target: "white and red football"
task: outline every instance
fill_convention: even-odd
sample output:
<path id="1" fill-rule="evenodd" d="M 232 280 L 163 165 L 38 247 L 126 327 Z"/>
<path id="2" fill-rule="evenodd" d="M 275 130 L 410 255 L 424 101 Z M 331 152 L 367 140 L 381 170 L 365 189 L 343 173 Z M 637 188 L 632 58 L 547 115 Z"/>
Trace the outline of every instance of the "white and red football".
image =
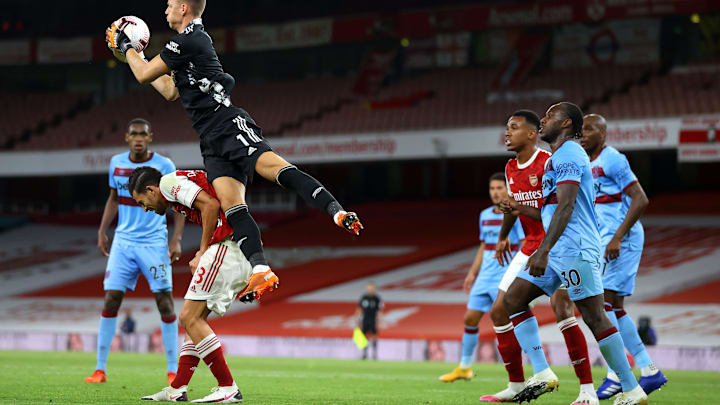
<path id="1" fill-rule="evenodd" d="M 116 57 L 123 62 L 126 62 L 125 56 L 118 50 L 115 42 L 117 31 L 121 26 L 123 31 L 127 35 L 131 42 L 132 47 L 138 52 L 142 52 L 148 45 L 150 38 L 150 30 L 146 23 L 141 19 L 135 16 L 125 16 L 114 21 L 108 29 L 107 34 L 107 40 L 108 46 L 113 52 Z"/>

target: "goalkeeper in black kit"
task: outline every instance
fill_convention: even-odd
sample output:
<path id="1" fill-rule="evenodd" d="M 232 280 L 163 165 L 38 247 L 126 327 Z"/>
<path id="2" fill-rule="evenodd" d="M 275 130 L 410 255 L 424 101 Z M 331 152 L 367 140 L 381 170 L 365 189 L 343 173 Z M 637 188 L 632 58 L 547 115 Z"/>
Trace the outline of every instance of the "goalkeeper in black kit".
<path id="1" fill-rule="evenodd" d="M 168 42 L 159 55 L 147 61 L 134 49 L 125 29 L 133 21 L 121 19 L 106 31 L 106 40 L 112 51 L 123 53 L 135 77 L 141 84 L 149 83 L 170 102 L 180 98 L 200 139 L 200 147 L 207 175 L 217 193 L 223 211 L 234 230 L 234 239 L 254 269 L 246 292 L 257 297 L 277 286 L 279 280 L 269 267 L 264 256 L 259 228 L 249 212 L 245 197 L 246 186 L 256 172 L 261 176 L 299 194 L 308 205 L 328 213 L 337 225 L 358 236 L 363 227 L 355 213 L 345 211 L 329 191 L 314 178 L 291 164 L 274 152 L 262 135 L 262 130 L 246 111 L 231 103 L 230 92 L 235 82 L 233 77 L 223 71 L 210 37 L 205 30 L 201 17 L 206 4 L 206 0 L 168 0 L 165 15 L 170 28 L 177 32 Z"/>

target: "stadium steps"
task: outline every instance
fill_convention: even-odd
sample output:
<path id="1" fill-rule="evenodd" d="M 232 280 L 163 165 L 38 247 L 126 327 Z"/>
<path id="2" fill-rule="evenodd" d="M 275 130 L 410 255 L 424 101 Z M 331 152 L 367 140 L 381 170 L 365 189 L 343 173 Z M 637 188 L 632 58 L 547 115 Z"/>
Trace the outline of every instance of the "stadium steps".
<path id="1" fill-rule="evenodd" d="M 659 76 L 664 75 L 668 72 L 663 73 L 662 69 L 649 68 L 637 77 L 628 79 L 622 82 L 617 86 L 608 88 L 599 96 L 585 99 L 580 106 L 583 111 L 592 111 L 594 105 L 599 104 L 606 104 L 611 102 L 614 97 L 623 94 L 628 94 L 635 86 L 647 86 L 654 76 Z"/>
<path id="2" fill-rule="evenodd" d="M 49 119 L 41 119 L 34 125 L 23 130 L 15 136 L 10 136 L 5 142 L 2 149 L 15 149 L 18 145 L 27 143 L 34 138 L 41 137 L 46 134 L 48 129 L 53 128 L 57 128 L 65 122 L 76 118 L 80 114 L 90 111 L 95 105 L 92 100 L 92 95 L 88 95 L 80 98 L 66 109 L 55 114 Z"/>
<path id="3" fill-rule="evenodd" d="M 357 99 L 346 97 L 341 97 L 331 104 L 321 105 L 315 112 L 301 114 L 298 118 L 292 121 L 288 121 L 281 123 L 277 129 L 267 131 L 267 136 L 281 136 L 288 131 L 293 130 L 299 131 L 307 121 L 316 121 L 321 119 L 327 115 L 340 111 L 344 106 L 357 103 Z"/>

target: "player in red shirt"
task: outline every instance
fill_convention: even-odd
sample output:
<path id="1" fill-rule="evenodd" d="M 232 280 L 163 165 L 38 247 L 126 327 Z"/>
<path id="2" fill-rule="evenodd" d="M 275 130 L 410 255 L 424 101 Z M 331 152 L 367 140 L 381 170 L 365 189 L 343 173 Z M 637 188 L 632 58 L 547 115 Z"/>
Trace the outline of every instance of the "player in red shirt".
<path id="1" fill-rule="evenodd" d="M 219 383 L 208 396 L 192 402 L 211 402 L 234 403 L 242 402 L 242 396 L 228 368 L 220 342 L 206 321 L 211 311 L 221 316 L 225 313 L 237 295 L 247 287 L 252 268 L 237 244 L 232 241 L 233 230 L 220 208 L 220 202 L 204 171 L 198 170 L 180 170 L 163 175 L 153 167 L 143 166 L 134 170 L 128 182 L 128 190 L 136 202 L 146 210 L 162 215 L 170 208 L 186 216 L 187 220 L 203 225 L 200 249 L 189 263 L 193 276 L 187 291 L 179 319 L 180 324 L 187 332 L 180 353 L 178 374 L 170 386 L 155 394 L 141 398 L 145 400 L 178 402 L 187 400 L 187 385 L 202 357 Z"/>
<path id="2" fill-rule="evenodd" d="M 545 233 L 541 219 L 518 214 L 518 205 L 522 204 L 540 209 L 542 205 L 542 180 L 545 163 L 551 154 L 537 147 L 538 130 L 540 126 L 540 119 L 533 111 L 520 110 L 513 113 L 508 120 L 505 136 L 505 143 L 508 150 L 516 153 L 516 157 L 508 161 L 505 170 L 509 199 L 502 205 L 506 211 L 496 249 L 496 256 L 502 265 L 513 258 L 499 286 L 499 293 L 491 309 L 491 315 L 498 340 L 498 348 L 508 371 L 510 381 L 509 388 L 493 396 L 480 397 L 488 401 L 512 401 L 511 394 L 520 392 L 524 378 L 522 364 L 521 350 L 514 333 L 514 328 L 503 302 L 503 298 L 508 288 L 519 272 L 524 270 L 528 260 L 543 240 Z M 574 307 L 566 290 L 561 288 L 551 298 L 551 305 L 555 313 L 558 326 L 563 334 L 573 366 L 580 383 L 580 395 L 573 404 L 598 404 L 597 396 L 594 389 L 586 341 L 574 315 Z M 513 257 L 510 251 L 508 236 L 519 216 L 525 235 L 525 243 L 520 251 Z"/>

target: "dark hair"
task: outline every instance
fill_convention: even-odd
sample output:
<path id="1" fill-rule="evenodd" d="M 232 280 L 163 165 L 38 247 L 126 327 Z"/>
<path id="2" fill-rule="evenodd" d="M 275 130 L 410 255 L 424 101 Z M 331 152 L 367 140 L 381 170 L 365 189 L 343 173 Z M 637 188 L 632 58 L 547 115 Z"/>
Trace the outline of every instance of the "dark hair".
<path id="1" fill-rule="evenodd" d="M 128 122 L 127 126 L 128 132 L 130 128 L 130 127 L 135 124 L 146 125 L 149 133 L 152 132 L 151 124 L 148 120 L 141 118 L 138 117 L 133 119 Z"/>
<path id="2" fill-rule="evenodd" d="M 192 13 L 196 16 L 201 16 L 204 11 L 206 4 L 206 0 L 181 0 L 181 2 L 184 2 L 188 4 Z"/>
<path id="3" fill-rule="evenodd" d="M 158 186 L 163 173 L 152 167 L 148 166 L 143 166 L 135 169 L 130 176 L 128 183 L 128 191 L 131 195 L 135 192 L 141 194 L 145 193 L 147 186 Z"/>
<path id="4" fill-rule="evenodd" d="M 541 127 L 540 119 L 536 113 L 530 110 L 519 110 L 512 113 L 511 117 L 517 116 L 518 117 L 524 117 L 527 123 L 533 125 L 537 129 Z"/>
<path id="5" fill-rule="evenodd" d="M 506 180 L 505 174 L 502 172 L 497 172 L 493 174 L 492 174 L 489 179 L 489 182 L 497 180 L 498 181 L 502 181 L 504 184 Z"/>
<path id="6" fill-rule="evenodd" d="M 563 108 L 566 115 L 572 122 L 572 130 L 574 138 L 582 138 L 582 133 L 583 119 L 584 115 L 581 109 L 575 104 L 568 102 L 562 102 L 558 104 L 560 104 Z"/>

